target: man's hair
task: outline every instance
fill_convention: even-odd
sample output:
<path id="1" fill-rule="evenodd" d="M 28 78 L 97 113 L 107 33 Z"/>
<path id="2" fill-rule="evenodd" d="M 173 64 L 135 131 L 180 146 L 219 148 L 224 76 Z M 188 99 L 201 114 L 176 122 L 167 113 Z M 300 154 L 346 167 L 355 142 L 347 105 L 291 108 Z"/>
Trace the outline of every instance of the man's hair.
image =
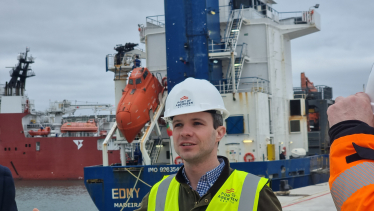
<path id="1" fill-rule="evenodd" d="M 213 128 L 216 129 L 220 126 L 223 126 L 223 119 L 222 115 L 215 110 L 211 110 L 207 111 L 204 111 L 210 113 L 211 113 L 213 120 Z"/>

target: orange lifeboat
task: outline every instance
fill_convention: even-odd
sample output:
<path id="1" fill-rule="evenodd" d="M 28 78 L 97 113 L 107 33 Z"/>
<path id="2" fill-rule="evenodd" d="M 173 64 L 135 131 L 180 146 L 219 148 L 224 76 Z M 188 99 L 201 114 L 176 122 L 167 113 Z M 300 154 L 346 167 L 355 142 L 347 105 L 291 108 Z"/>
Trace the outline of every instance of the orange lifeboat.
<path id="1" fill-rule="evenodd" d="M 68 122 L 63 124 L 60 129 L 62 133 L 71 132 L 97 132 L 98 128 L 96 125 L 95 121 L 92 119 L 91 119 L 86 122 Z"/>
<path id="2" fill-rule="evenodd" d="M 29 130 L 28 132 L 32 137 L 37 136 L 48 136 L 46 135 L 50 134 L 51 128 L 49 127 L 45 127 L 47 128 L 36 130 L 38 131 Z"/>
<path id="3" fill-rule="evenodd" d="M 130 143 L 134 140 L 136 136 L 148 121 L 150 121 L 149 111 L 151 110 L 154 112 L 157 107 L 159 103 L 158 94 L 164 90 L 157 78 L 152 74 L 151 74 L 147 68 L 135 68 L 132 72 L 129 78 L 129 81 L 123 92 L 122 97 L 117 107 L 116 115 L 116 119 L 118 128 L 125 137 L 128 142 Z"/>

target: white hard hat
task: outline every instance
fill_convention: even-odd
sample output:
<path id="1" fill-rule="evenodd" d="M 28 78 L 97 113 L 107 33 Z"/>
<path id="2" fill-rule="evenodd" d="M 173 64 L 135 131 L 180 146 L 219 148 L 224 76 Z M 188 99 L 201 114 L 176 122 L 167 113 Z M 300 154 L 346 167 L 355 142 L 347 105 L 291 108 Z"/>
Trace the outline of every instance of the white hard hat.
<path id="1" fill-rule="evenodd" d="M 174 86 L 174 87 L 168 95 L 166 102 L 164 117 L 165 121 L 171 121 L 171 117 L 184 114 L 193 113 L 211 110 L 215 110 L 222 114 L 224 120 L 229 117 L 229 113 L 226 109 L 222 98 L 219 92 L 213 84 L 206 80 L 197 79 L 191 78 L 187 78 L 182 82 Z"/>

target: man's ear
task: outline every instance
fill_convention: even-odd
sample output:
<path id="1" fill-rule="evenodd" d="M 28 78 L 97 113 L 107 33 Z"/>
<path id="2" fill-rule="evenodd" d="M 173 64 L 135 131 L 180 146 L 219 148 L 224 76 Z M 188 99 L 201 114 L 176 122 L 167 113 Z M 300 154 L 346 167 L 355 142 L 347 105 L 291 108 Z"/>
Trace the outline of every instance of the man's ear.
<path id="1" fill-rule="evenodd" d="M 220 126 L 216 129 L 217 133 L 216 139 L 219 141 L 221 140 L 226 133 L 226 127 L 224 126 Z"/>

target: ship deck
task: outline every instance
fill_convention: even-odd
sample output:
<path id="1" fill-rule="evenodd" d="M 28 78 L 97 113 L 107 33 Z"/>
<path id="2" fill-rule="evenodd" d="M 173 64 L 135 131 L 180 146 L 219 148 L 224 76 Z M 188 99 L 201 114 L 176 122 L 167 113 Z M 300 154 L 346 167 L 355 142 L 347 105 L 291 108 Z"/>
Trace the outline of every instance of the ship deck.
<path id="1" fill-rule="evenodd" d="M 289 196 L 277 196 L 282 205 L 283 211 L 297 211 L 301 210 L 306 211 L 318 211 L 322 210 L 327 211 L 335 211 L 336 209 L 332 198 L 330 192 L 328 182 L 319 184 L 291 190 Z"/>

